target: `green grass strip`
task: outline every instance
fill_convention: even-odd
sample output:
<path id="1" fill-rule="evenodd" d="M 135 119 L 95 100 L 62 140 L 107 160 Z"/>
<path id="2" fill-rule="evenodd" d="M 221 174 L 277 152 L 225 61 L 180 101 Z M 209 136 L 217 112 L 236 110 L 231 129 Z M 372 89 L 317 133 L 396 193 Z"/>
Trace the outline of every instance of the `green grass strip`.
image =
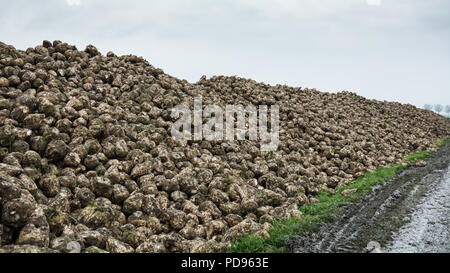
<path id="1" fill-rule="evenodd" d="M 405 161 L 409 162 L 413 162 L 417 160 L 423 159 L 427 157 L 431 151 L 425 150 L 418 153 L 409 154 L 409 155 L 405 157 Z"/>
<path id="2" fill-rule="evenodd" d="M 363 177 L 357 178 L 353 184 L 339 188 L 334 195 L 326 192 L 322 192 L 316 197 L 320 202 L 309 204 L 305 204 L 299 208 L 303 215 L 301 218 L 294 217 L 287 219 L 282 219 L 275 221 L 269 231 L 269 237 L 263 238 L 250 234 L 245 234 L 240 240 L 234 241 L 228 250 L 227 253 L 281 253 L 286 252 L 285 245 L 286 241 L 292 236 L 317 230 L 320 225 L 330 220 L 332 216 L 339 213 L 341 207 L 349 204 L 360 199 L 365 195 L 370 192 L 372 187 L 388 180 L 393 177 L 402 170 L 407 168 L 401 165 L 392 165 L 392 166 L 379 168 L 372 172 L 366 173 Z M 410 162 L 419 159 L 423 159 L 429 155 L 429 151 L 425 151 L 418 153 L 409 155 L 404 159 Z M 440 140 L 436 144 L 439 148 L 450 142 L 450 139 Z M 348 189 L 356 189 L 355 193 L 345 196 L 341 193 Z"/>
<path id="3" fill-rule="evenodd" d="M 439 148 L 443 147 L 444 146 L 448 143 L 450 142 L 450 138 L 446 139 L 442 139 L 436 142 L 436 146 Z"/>

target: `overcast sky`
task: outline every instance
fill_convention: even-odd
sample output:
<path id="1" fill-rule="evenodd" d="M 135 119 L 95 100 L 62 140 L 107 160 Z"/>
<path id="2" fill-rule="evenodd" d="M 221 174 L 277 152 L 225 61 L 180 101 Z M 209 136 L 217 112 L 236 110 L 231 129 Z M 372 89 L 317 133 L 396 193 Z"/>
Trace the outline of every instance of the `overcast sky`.
<path id="1" fill-rule="evenodd" d="M 119 54 L 133 54 L 142 56 L 155 66 L 176 77 L 195 83 L 203 75 L 235 75 L 269 83 L 315 88 L 321 91 L 335 92 L 349 90 L 369 98 L 415 104 L 421 107 L 425 104 L 450 104 L 450 1 L 446 0 L 159 0 L 124 1 L 112 0 L 54 0 L 44 1 L 0 0 L 0 40 L 21 50 L 41 44 L 43 40 L 62 40 L 83 49 L 88 44 L 93 44 L 104 54 L 109 51 Z"/>

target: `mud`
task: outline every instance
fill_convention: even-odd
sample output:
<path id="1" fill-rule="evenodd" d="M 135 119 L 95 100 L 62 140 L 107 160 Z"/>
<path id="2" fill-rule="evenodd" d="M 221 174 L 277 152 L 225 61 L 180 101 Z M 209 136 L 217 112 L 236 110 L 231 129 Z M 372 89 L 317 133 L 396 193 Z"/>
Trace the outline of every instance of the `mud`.
<path id="1" fill-rule="evenodd" d="M 374 187 L 371 192 L 359 201 L 342 208 L 341 212 L 328 223 L 321 226 L 317 232 L 304 234 L 291 238 L 286 245 L 288 250 L 299 253 L 350 252 L 369 252 L 367 245 L 371 242 L 379 243 L 380 248 L 375 249 L 375 252 L 450 252 L 450 189 L 450 143 L 427 158 L 427 167 L 410 167 L 382 185 Z"/>

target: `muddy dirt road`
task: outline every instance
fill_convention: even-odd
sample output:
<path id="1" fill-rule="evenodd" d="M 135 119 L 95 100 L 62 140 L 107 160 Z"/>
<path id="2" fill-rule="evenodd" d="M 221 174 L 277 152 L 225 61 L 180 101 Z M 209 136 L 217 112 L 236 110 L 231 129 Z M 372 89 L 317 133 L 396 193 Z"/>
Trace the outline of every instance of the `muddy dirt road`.
<path id="1" fill-rule="evenodd" d="M 411 253 L 438 252 L 450 253 L 450 143 L 428 158 L 426 167 L 413 167 L 404 171 L 396 177 L 385 183 L 374 188 L 371 193 L 358 202 L 343 208 L 340 214 L 329 223 L 324 225 L 316 232 L 293 237 L 287 243 L 287 248 L 294 252 L 368 252 L 367 246 L 369 242 L 376 247 L 370 249 L 376 252 L 407 252 Z"/>

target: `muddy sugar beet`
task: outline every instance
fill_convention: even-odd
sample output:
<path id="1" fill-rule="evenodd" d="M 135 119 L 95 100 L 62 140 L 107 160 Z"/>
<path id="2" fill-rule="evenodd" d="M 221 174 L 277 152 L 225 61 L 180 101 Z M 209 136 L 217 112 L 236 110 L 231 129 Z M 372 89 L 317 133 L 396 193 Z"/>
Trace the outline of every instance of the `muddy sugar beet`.
<path id="1" fill-rule="evenodd" d="M 270 130 L 268 130 L 268 109 L 267 105 L 260 105 L 258 111 L 254 105 L 249 105 L 244 108 L 242 105 L 226 105 L 225 109 L 226 125 L 224 129 L 224 115 L 221 107 L 217 105 L 207 105 L 203 114 L 201 98 L 194 98 L 194 114 L 192 115 L 190 109 L 184 105 L 179 105 L 172 109 L 172 118 L 176 117 L 181 113 L 181 118 L 174 122 L 171 129 L 172 138 L 179 141 L 198 140 L 204 140 L 212 141 L 225 139 L 229 141 L 238 140 L 258 140 L 258 134 L 262 142 L 260 146 L 261 151 L 276 151 L 279 144 L 279 105 L 271 106 L 271 117 Z M 203 118 L 207 117 L 208 121 L 203 125 Z M 192 117 L 193 115 L 194 125 L 193 131 L 191 130 L 192 126 Z M 235 115 L 237 116 L 236 124 L 235 128 Z M 246 121 L 246 115 L 248 115 L 248 119 Z M 248 137 L 245 136 L 248 131 Z"/>
<path id="2" fill-rule="evenodd" d="M 247 233 L 266 236 L 273 221 L 280 218 L 301 217 L 298 207 L 313 201 L 320 191 L 332 192 L 375 168 L 402 162 L 405 155 L 426 149 L 433 150 L 435 140 L 450 137 L 450 120 L 431 112 L 408 105 L 370 100 L 349 92 L 333 94 L 279 85 L 274 86 L 236 77 L 203 77 L 195 84 L 169 76 L 140 57 L 129 55 L 120 57 L 111 52 L 103 55 L 91 44 L 82 50 L 61 41 L 44 41 L 42 45 L 22 51 L 0 42 L 0 252 L 69 252 L 76 251 L 91 253 L 106 252 L 119 253 L 142 252 L 210 252 L 225 251 L 232 241 Z M 227 105 L 279 106 L 278 146 L 272 151 L 261 150 L 261 142 L 248 139 L 231 141 L 226 139 L 175 140 L 170 133 L 175 121 L 170 110 L 180 104 L 194 110 L 194 97 L 201 97 L 204 106 L 215 105 L 225 110 Z"/>

